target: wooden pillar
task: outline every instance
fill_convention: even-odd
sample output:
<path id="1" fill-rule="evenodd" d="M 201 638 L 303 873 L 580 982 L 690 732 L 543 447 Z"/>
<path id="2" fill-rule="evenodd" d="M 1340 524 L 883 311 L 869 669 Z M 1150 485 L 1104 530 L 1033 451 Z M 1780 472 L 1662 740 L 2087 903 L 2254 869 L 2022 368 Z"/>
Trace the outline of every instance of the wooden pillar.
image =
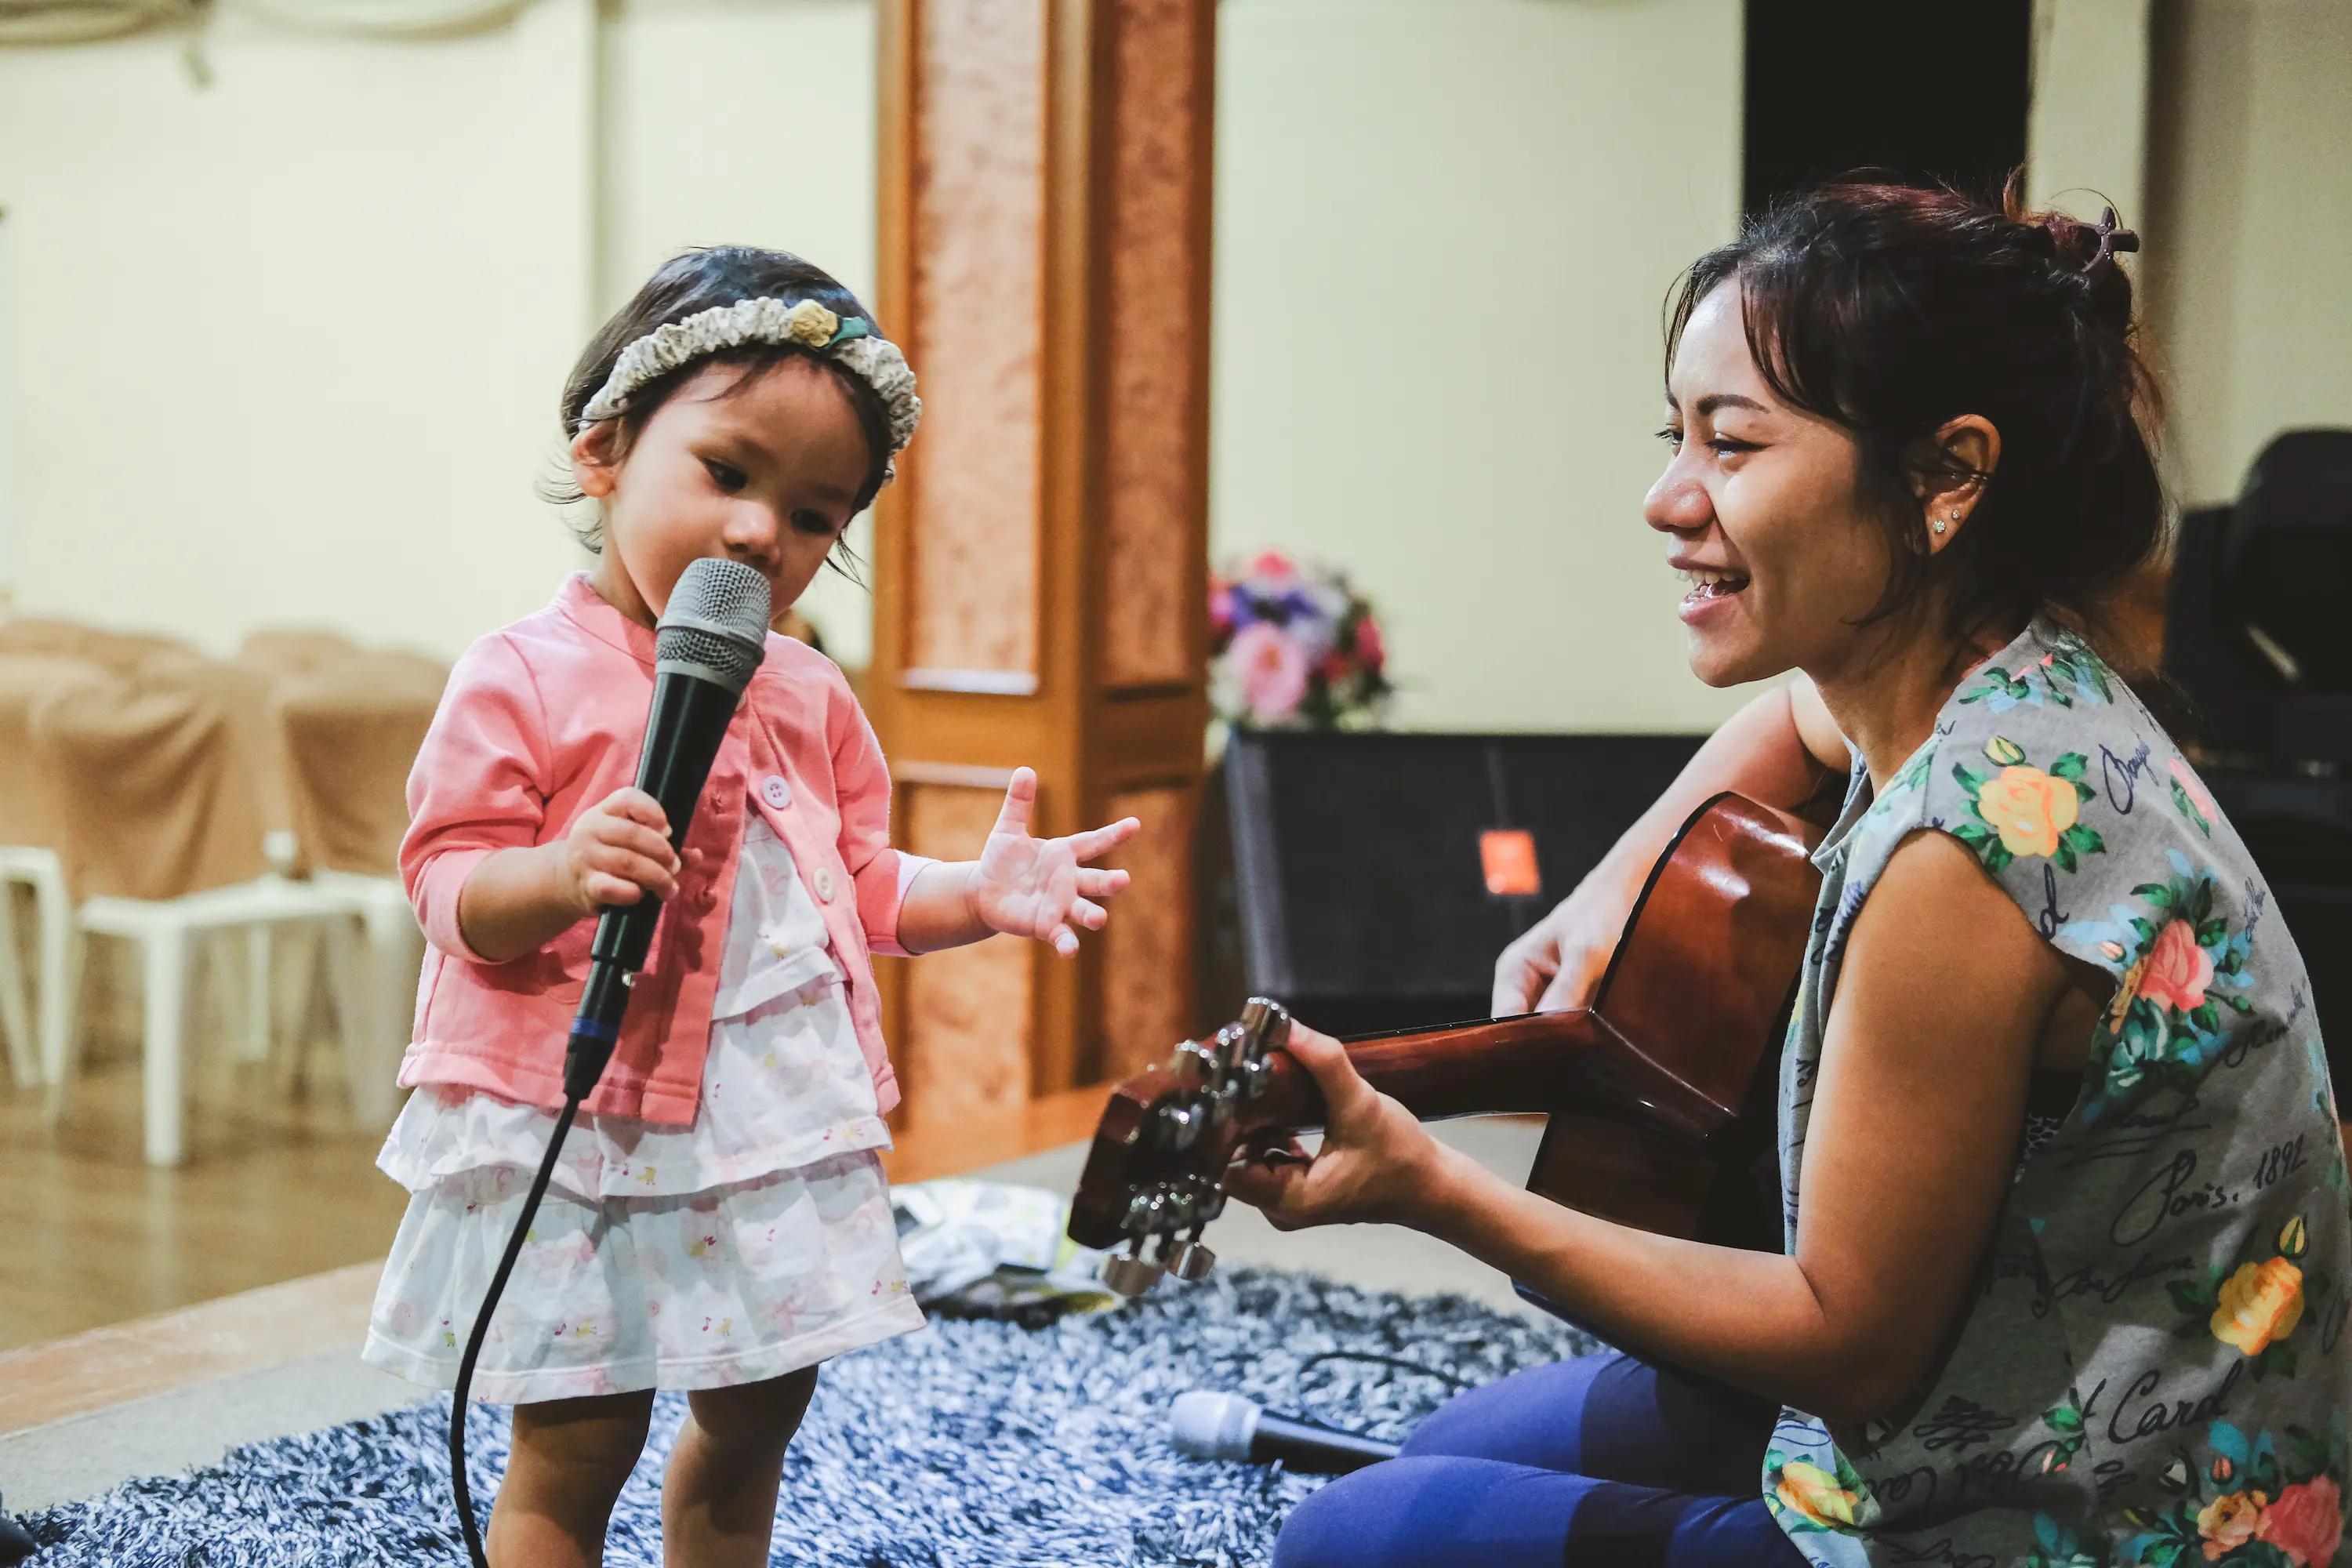
<path id="1" fill-rule="evenodd" d="M 1145 829 L 1121 854 L 1136 882 L 1075 963 L 1012 938 L 887 966 L 886 1018 L 915 1127 L 948 1122 L 1126 1070 L 1163 1052 L 1192 1026 L 1192 849 L 1205 720 L 1206 424 L 1214 0 L 887 0 L 883 12 L 879 312 L 918 371 L 925 421 L 877 514 L 875 642 L 867 700 L 898 785 L 897 842 L 943 858 L 975 855 L 1013 766 L 1038 770 L 1040 833 L 1058 834 L 1132 814 Z"/>

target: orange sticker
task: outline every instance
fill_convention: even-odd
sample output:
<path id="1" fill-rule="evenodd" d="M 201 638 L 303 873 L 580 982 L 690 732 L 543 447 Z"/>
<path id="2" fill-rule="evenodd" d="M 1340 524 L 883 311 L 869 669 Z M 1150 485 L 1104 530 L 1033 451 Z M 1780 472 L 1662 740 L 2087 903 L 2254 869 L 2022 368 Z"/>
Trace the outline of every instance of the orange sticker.
<path id="1" fill-rule="evenodd" d="M 1534 896 L 1541 888 L 1535 845 L 1531 834 L 1525 830 L 1485 830 L 1480 837 L 1480 851 L 1486 888 L 1496 896 Z"/>

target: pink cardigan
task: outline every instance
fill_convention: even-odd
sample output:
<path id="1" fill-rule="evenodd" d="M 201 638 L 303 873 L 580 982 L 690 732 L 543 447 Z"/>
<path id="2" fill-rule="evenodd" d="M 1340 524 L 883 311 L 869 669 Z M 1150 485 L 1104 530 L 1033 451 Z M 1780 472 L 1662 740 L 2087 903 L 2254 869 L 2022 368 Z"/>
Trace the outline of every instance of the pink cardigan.
<path id="1" fill-rule="evenodd" d="M 635 779 L 653 686 L 654 633 L 620 615 L 575 574 L 548 608 L 472 645 L 457 667 L 407 784 L 411 825 L 399 854 L 403 878 L 429 944 L 400 1084 L 457 1084 L 558 1110 L 567 1031 L 584 984 L 594 921 L 583 921 L 541 950 L 501 963 L 483 960 L 467 946 L 457 922 L 459 891 L 475 867 L 493 851 L 561 839 L 582 813 Z M 899 1099 L 881 1036 L 869 952 L 894 953 L 901 899 L 923 861 L 887 845 L 889 779 L 877 740 L 836 666 L 806 646 L 773 634 L 716 760 L 687 839 L 702 862 L 683 871 L 677 897 L 663 909 L 646 968 L 636 984 L 615 1052 L 586 1110 L 682 1125 L 694 1119 L 747 808 L 760 810 L 787 847 L 826 924 L 882 1111 Z"/>

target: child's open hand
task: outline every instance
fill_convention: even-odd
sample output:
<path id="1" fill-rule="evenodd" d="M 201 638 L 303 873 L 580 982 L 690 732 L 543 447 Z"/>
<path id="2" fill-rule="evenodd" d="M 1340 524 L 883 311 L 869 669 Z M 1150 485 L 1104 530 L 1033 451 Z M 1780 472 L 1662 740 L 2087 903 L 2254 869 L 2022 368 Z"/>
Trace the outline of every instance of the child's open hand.
<path id="1" fill-rule="evenodd" d="M 680 860 L 668 842 L 667 816 L 653 796 L 632 786 L 615 791 L 576 820 L 566 837 L 560 875 L 564 892 L 583 918 L 605 906 L 633 906 L 647 892 L 666 900 L 675 896 Z"/>
<path id="2" fill-rule="evenodd" d="M 1075 954 L 1079 944 L 1072 924 L 1099 931 L 1107 921 L 1107 912 L 1095 900 L 1107 900 L 1129 884 L 1128 872 L 1083 866 L 1130 838 L 1140 827 L 1133 817 L 1069 837 L 1041 840 L 1029 836 L 1029 824 L 1036 795 L 1036 774 L 1024 766 L 1015 771 L 999 816 L 967 885 L 967 895 L 976 918 L 992 931 L 1049 942 L 1065 958 Z"/>

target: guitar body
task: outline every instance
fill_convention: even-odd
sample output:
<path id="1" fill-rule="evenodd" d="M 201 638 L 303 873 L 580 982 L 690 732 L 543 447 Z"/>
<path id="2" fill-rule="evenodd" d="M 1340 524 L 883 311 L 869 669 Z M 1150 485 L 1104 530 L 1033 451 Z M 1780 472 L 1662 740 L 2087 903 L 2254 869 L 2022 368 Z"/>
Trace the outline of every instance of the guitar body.
<path id="1" fill-rule="evenodd" d="M 1637 1092 L 1629 1097 L 1555 1106 L 1529 1179 L 1530 1191 L 1585 1212 L 1657 1233 L 1776 1252 L 1784 1245 L 1777 1168 L 1777 1070 L 1820 883 L 1804 823 L 1739 796 L 1712 799 L 1688 820 L 1656 866 L 1633 910 L 1591 1007 L 1621 1052 Z"/>
<path id="2" fill-rule="evenodd" d="M 1551 1118 L 1528 1181 L 1532 1191 L 1566 1205 L 1654 1232 L 1775 1251 L 1781 1249 L 1774 1139 L 1776 1071 L 1819 885 L 1805 826 L 1795 817 L 1727 793 L 1695 811 L 1658 862 L 1635 904 L 1591 1007 L 1349 1039 L 1349 1058 L 1367 1080 L 1424 1120 L 1501 1112 L 1541 1112 Z M 1314 1082 L 1280 1046 L 1289 1021 L 1277 1005 L 1254 1001 L 1245 1018 L 1123 1083 L 1107 1108 L 1073 1205 L 1069 1235 L 1085 1246 L 1135 1243 L 1128 1277 L 1142 1284 L 1166 1266 L 1185 1276 L 1202 1226 L 1223 1207 L 1222 1173 L 1237 1148 L 1321 1125 L 1325 1108 Z M 1156 1237 L 1160 1261 L 1144 1258 Z"/>

